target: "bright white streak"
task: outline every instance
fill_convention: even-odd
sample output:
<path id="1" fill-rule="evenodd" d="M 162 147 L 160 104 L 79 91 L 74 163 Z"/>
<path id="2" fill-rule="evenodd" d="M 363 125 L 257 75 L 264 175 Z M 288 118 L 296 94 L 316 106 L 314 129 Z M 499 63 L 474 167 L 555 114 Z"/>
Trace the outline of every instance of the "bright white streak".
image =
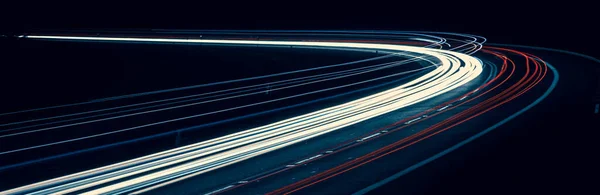
<path id="1" fill-rule="evenodd" d="M 403 99 L 403 101 L 395 101 L 395 105 L 378 106 L 380 108 L 367 112 L 363 112 L 356 114 L 352 113 L 338 118 L 343 118 L 335 122 L 325 123 L 307 130 L 301 131 L 297 131 L 293 133 L 258 142 L 211 156 L 205 157 L 189 163 L 146 175 L 106 187 L 84 193 L 85 194 L 114 193 L 120 193 L 119 189 L 130 189 L 129 187 L 133 185 L 137 188 L 146 186 L 164 181 L 197 171 L 197 174 L 235 163 L 257 155 L 272 151 L 290 145 L 342 128 L 394 110 L 400 107 L 404 107 L 420 101 L 424 98 L 414 95 Z M 353 106 L 360 107 L 365 104 L 371 106 L 380 102 L 387 102 L 387 98 L 395 98 L 395 94 L 387 94 L 386 97 L 374 98 L 371 103 L 366 103 Z M 434 93 L 444 92 L 450 89 L 441 89 L 433 87 L 427 90 Z M 443 79 L 447 83 L 456 81 L 452 79 Z M 343 113 L 335 113 L 336 117 Z M 453 75 L 452 77 L 463 76 L 461 75 Z M 420 93 L 426 94 L 424 91 Z M 453 66 L 457 69 L 459 67 Z M 228 147 L 224 145 L 221 147 Z M 166 178 L 163 177 L 170 176 Z"/>
<path id="2" fill-rule="evenodd" d="M 426 87 L 419 85 L 421 93 L 412 93 L 410 98 L 383 106 L 369 112 L 363 112 L 337 121 L 323 124 L 318 128 L 313 128 L 297 135 L 293 137 L 278 137 L 277 140 L 295 140 L 286 144 L 273 147 L 267 147 L 267 150 L 260 151 L 251 156 L 263 153 L 329 132 L 391 111 L 429 98 L 455 88 L 477 77 L 481 72 L 481 63 L 476 59 L 467 55 L 455 52 L 417 47 L 380 44 L 356 43 L 314 42 L 270 41 L 215 40 L 168 39 L 119 38 L 95 37 L 71 37 L 49 36 L 27 36 L 27 38 L 61 39 L 84 40 L 117 41 L 167 42 L 213 43 L 228 44 L 256 44 L 279 45 L 297 45 L 310 46 L 364 48 L 403 51 L 409 51 L 434 56 L 442 61 L 442 65 L 435 70 L 409 83 L 413 84 L 422 83 L 430 83 L 436 79 L 435 85 L 430 85 Z M 196 149 L 198 144 L 219 143 L 237 136 L 242 136 L 250 134 L 257 134 L 257 130 L 264 132 L 270 129 L 284 127 L 297 122 L 298 119 L 314 116 L 315 112 L 264 126 L 257 129 L 252 129 L 192 145 L 178 148 L 139 158 L 137 159 L 151 158 L 158 155 L 167 154 L 173 151 L 183 150 L 192 148 Z M 76 177 L 91 173 L 95 170 L 101 171 L 102 169 L 120 165 L 121 163 L 100 168 L 22 187 L 13 190 L 20 191 L 44 186 L 52 183 L 66 180 L 70 177 Z M 393 91 L 407 92 L 406 84 L 399 87 L 357 100 L 372 102 L 376 103 L 382 100 L 400 94 L 396 93 L 388 94 Z M 131 180 L 91 191 L 88 193 L 98 193 L 109 192 L 132 184 L 154 178 L 150 176 L 143 179 Z M 241 150 L 255 149 L 259 146 L 273 145 L 272 138 L 261 142 L 236 149 L 234 154 L 240 154 Z M 345 104 L 322 110 L 321 111 L 331 111 L 335 116 L 339 116 L 341 112 L 333 110 L 350 104 Z M 456 59 L 449 60 L 452 56 L 458 56 L 469 68 L 458 68 L 460 61 Z M 212 159 L 226 156 L 224 153 L 202 161 L 216 162 Z M 196 163 L 187 167 L 180 167 L 176 170 L 197 166 Z M 352 104 L 347 110 L 357 106 Z M 134 161 L 136 159 L 122 163 Z M 344 113 L 353 113 L 349 111 Z M 372 99 L 370 101 L 364 99 Z"/>

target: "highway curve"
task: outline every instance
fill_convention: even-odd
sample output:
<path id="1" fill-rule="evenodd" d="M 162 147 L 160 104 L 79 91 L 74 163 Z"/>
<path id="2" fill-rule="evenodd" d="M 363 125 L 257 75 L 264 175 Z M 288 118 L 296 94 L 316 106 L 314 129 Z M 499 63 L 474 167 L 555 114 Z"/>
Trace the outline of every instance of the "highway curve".
<path id="1" fill-rule="evenodd" d="M 331 64 L 195 85 L 115 96 L 61 105 L 0 113 L 0 139 L 5 141 L 0 150 L 0 174 L 16 174 L 19 170 L 32 169 L 41 164 L 59 163 L 82 156 L 136 146 L 151 146 L 154 140 L 165 140 L 176 145 L 148 150 L 142 155 L 121 158 L 118 163 L 106 162 L 86 171 L 66 170 L 58 177 L 28 180 L 37 182 L 2 187 L 0 194 L 47 194 L 51 193 L 102 194 L 303 194 L 363 194 L 376 189 L 501 127 L 535 107 L 553 92 L 562 79 L 555 65 L 536 52 L 549 49 L 537 48 L 526 51 L 521 47 L 486 43 L 486 39 L 481 36 L 444 32 L 360 31 L 156 31 L 131 34 L 109 33 L 93 36 L 70 33 L 33 33 L 20 36 L 23 40 L 102 43 L 113 42 L 128 44 L 182 44 L 198 47 L 220 46 L 286 49 L 315 51 L 335 50 L 370 54 L 362 59 Z M 244 124 L 242 129 L 211 137 L 193 136 L 201 129 L 228 129 L 237 124 Z M 31 136 L 40 137 L 27 142 L 17 141 Z"/>

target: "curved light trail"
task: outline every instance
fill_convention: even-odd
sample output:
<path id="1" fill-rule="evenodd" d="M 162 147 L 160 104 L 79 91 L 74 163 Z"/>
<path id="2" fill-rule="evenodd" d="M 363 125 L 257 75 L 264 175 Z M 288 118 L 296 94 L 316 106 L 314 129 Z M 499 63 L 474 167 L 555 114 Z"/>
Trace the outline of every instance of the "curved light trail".
<path id="1" fill-rule="evenodd" d="M 346 172 L 391 153 L 400 150 L 427 138 L 444 131 L 503 104 L 517 97 L 533 87 L 543 79 L 546 73 L 546 68 L 538 62 L 525 54 L 518 53 L 526 57 L 528 63 L 525 75 L 520 79 L 518 83 L 499 93 L 493 97 L 469 109 L 464 111 L 459 114 L 418 133 L 401 140 L 393 144 L 380 149 L 369 154 L 353 160 L 321 173 L 272 192 L 270 194 L 286 194 L 294 192 L 318 183 L 335 176 Z M 529 62 L 532 61 L 534 71 L 530 71 Z M 515 52 L 517 51 L 504 50 L 503 51 Z M 492 48 L 494 49 L 503 50 L 498 48 Z"/>
<path id="2" fill-rule="evenodd" d="M 223 101 L 228 102 L 263 93 L 285 91 L 289 93 L 271 100 L 245 103 L 202 113 L 168 118 L 130 127 L 114 129 L 42 143 L 0 149 L 0 157 L 38 150 L 154 126 L 250 107 L 351 86 L 361 86 L 391 80 L 413 79 L 358 98 L 268 124 L 152 154 L 7 190 L 0 194 L 137 194 L 159 191 L 169 186 L 248 161 L 278 150 L 299 147 L 299 143 L 338 132 L 381 116 L 388 116 L 395 110 L 411 109 L 435 98 L 444 100 L 414 113 L 383 127 L 369 129 L 317 150 L 294 156 L 292 160 L 283 158 L 275 168 L 259 171 L 249 171 L 250 177 L 242 176 L 231 177 L 226 184 L 217 183 L 202 189 L 205 194 L 235 193 L 270 180 L 278 180 L 278 186 L 272 185 L 260 190 L 269 194 L 286 194 L 302 192 L 312 187 L 323 186 L 325 181 L 357 171 L 411 147 L 416 147 L 451 130 L 458 129 L 483 116 L 498 114 L 498 110 L 527 102 L 525 108 L 511 113 L 501 113 L 493 125 L 470 132 L 472 136 L 432 157 L 405 168 L 385 180 L 368 187 L 355 190 L 361 194 L 410 171 L 488 132 L 538 103 L 553 90 L 558 80 L 558 71 L 540 58 L 531 54 L 498 46 L 483 46 L 485 38 L 473 35 L 440 32 L 345 31 L 168 31 L 157 30 L 157 37 L 103 37 L 59 35 L 26 35 L 21 38 L 46 40 L 141 43 L 163 43 L 236 46 L 255 46 L 345 50 L 377 53 L 379 56 L 357 61 L 199 85 L 117 96 L 70 104 L 3 113 L 0 117 L 9 117 L 30 113 L 45 113 L 36 118 L 25 120 L 5 120 L 0 125 L 0 141 L 17 137 L 72 130 L 66 128 L 123 119 L 149 114 Z M 295 180 L 280 180 L 289 173 L 307 166 L 319 167 L 319 163 L 329 159 L 330 164 L 318 172 Z M 368 151 L 355 152 L 356 158 L 347 159 L 333 157 L 356 148 L 374 143 L 386 144 Z M 186 33 L 224 36 L 224 39 L 186 38 L 175 36 Z M 52 110 L 89 105 L 83 110 L 52 116 Z M 9 165 L 0 164 L 0 171 L 39 161 L 33 160 Z M 528 101 L 526 96 L 542 89 L 546 92 L 534 101 Z M 111 145 L 149 138 L 164 133 L 144 135 L 125 142 L 116 141 Z M 204 92 L 193 91 L 200 88 L 217 86 L 215 90 Z M 340 80 L 346 82 L 333 87 L 322 84 Z M 414 62 L 426 62 L 415 68 L 408 68 Z M 359 75 L 368 75 L 374 77 L 351 80 Z M 293 92 L 289 91 L 311 88 L 317 86 L 314 90 Z M 80 150 L 93 151 L 104 146 L 99 146 Z M 49 157 L 60 158 L 78 151 Z M 124 100 L 132 100 L 133 104 L 118 104 Z M 114 102 L 100 108 L 90 106 Z M 143 98 L 155 96 L 162 98 L 149 100 Z M 475 56 L 483 56 L 482 60 Z"/>
<path id="3" fill-rule="evenodd" d="M 546 97 L 554 88 L 558 80 L 558 71 L 537 56 L 513 50 L 495 47 L 487 47 L 486 53 L 492 54 L 499 58 L 504 59 L 502 70 L 496 77 L 480 87 L 456 99 L 447 102 L 429 110 L 405 119 L 386 127 L 361 136 L 356 141 L 342 143 L 335 147 L 325 150 L 299 161 L 297 165 L 305 165 L 350 148 L 375 139 L 387 134 L 426 120 L 441 113 L 458 107 L 474 100 L 481 99 L 486 93 L 498 94 L 477 105 L 442 122 L 374 152 L 366 154 L 361 157 L 274 191 L 268 194 L 288 194 L 298 191 L 334 177 L 417 143 L 485 113 L 511 101 L 519 97 L 538 85 L 546 76 L 550 68 L 553 79 L 552 83 L 543 95 L 531 104 L 497 124 L 444 151 L 401 172 L 381 182 L 381 183 L 389 181 L 448 152 L 482 135 L 529 109 Z M 286 166 L 255 176 L 209 192 L 206 194 L 217 194 L 230 191 L 298 167 L 293 165 Z M 502 54 L 503 52 L 513 55 L 520 55 L 526 59 L 524 75 L 515 83 L 505 84 L 515 73 L 515 63 L 509 58 Z M 370 190 L 382 185 L 378 183 L 358 192 L 362 194 Z M 497 87 L 507 85 L 506 89 L 501 90 Z M 508 61 L 512 68 L 506 66 Z M 488 85 L 496 83 L 493 87 Z M 501 81 L 497 79 L 505 78 Z"/>

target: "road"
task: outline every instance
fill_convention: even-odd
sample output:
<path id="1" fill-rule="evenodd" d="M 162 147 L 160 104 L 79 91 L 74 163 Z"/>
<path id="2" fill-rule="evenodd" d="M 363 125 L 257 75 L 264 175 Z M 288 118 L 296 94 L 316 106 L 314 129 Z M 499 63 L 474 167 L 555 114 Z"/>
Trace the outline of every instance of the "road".
<path id="1" fill-rule="evenodd" d="M 549 191 L 575 193 L 587 193 L 591 185 L 588 181 L 577 179 L 589 175 L 589 167 L 594 167 L 595 161 L 586 155 L 594 148 L 593 128 L 600 126 L 600 116 L 594 113 L 595 97 L 597 93 L 597 82 L 600 77 L 598 73 L 598 62 L 568 51 L 507 45 L 499 45 L 535 54 L 554 66 L 560 73 L 560 81 L 553 92 L 542 102 L 520 116 L 491 132 L 439 159 L 431 162 L 368 193 L 373 194 L 387 193 L 398 190 L 406 194 L 437 194 L 441 192 L 448 193 L 479 194 L 490 189 L 499 194 L 514 192 L 515 189 L 523 189 L 525 193 L 529 192 L 536 193 Z"/>
<path id="2" fill-rule="evenodd" d="M 19 188 L 12 191 L 25 191 L 34 190 L 40 193 L 56 192 L 99 193 L 145 193 L 168 194 L 229 193 L 238 194 L 320 193 L 345 194 L 358 191 L 398 173 L 413 169 L 442 151 L 487 133 L 491 127 L 502 125 L 526 109 L 540 102 L 551 92 L 558 81 L 558 73 L 552 66 L 532 55 L 518 51 L 497 47 L 488 46 L 474 56 L 482 60 L 447 50 L 427 49 L 410 51 L 437 57 L 439 65 L 433 71 L 421 74 L 414 80 L 406 80 L 404 84 L 379 88 L 366 94 L 361 98 L 293 118 L 153 155 L 103 168 Z M 368 43 L 355 43 L 363 40 L 337 40 L 336 44 L 327 41 L 305 42 L 281 42 L 234 40 L 224 40 L 223 43 L 248 44 L 301 44 L 311 46 L 354 47 L 391 50 L 398 49 L 403 51 L 420 47 L 392 47 Z M 479 47 L 475 44 L 448 37 L 438 44 L 441 48 L 459 45 L 475 45 L 475 52 Z M 33 38 L 52 38 L 83 39 L 73 37 L 30 36 Z M 98 41 L 124 41 L 114 38 L 92 38 Z M 185 41 L 213 43 L 213 40 L 190 40 Z M 140 38 L 127 41 L 145 41 Z M 174 40 L 161 39 L 160 43 Z M 438 33 L 444 35 L 457 36 L 453 34 Z"/>

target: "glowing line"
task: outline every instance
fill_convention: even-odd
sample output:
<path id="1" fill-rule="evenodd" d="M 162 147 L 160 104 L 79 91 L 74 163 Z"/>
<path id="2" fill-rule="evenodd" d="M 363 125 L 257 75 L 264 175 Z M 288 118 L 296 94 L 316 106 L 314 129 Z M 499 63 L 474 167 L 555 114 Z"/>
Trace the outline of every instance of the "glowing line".
<path id="1" fill-rule="evenodd" d="M 449 51 L 407 46 L 376 44 L 352 43 L 269 41 L 210 40 L 165 39 L 117 38 L 91 37 L 27 36 L 30 38 L 44 38 L 57 39 L 64 38 L 78 40 L 138 41 L 143 42 L 184 42 L 207 43 L 245 44 L 299 45 L 331 47 L 343 47 L 411 51 L 434 56 L 441 61 L 442 65 L 431 72 L 408 83 L 387 91 L 319 111 L 303 115 L 268 125 L 225 136 L 215 139 L 143 157 L 138 159 L 148 158 L 175 151 L 213 143 L 217 144 L 211 148 L 212 153 L 222 150 L 222 145 L 232 145 L 223 140 L 240 141 L 241 136 L 246 137 L 241 140 L 251 141 L 255 143 L 168 169 L 90 191 L 85 193 L 92 194 L 136 189 L 148 185 L 148 181 L 153 182 L 161 182 L 166 177 L 176 177 L 201 170 L 207 171 L 256 156 L 304 140 L 353 124 L 384 114 L 396 109 L 419 102 L 453 89 L 477 77 L 481 72 L 481 62 L 473 57 L 463 54 Z M 53 182 L 64 180 L 84 174 L 104 169 L 110 166 L 100 168 L 22 187 L 10 191 L 16 191 L 39 188 Z M 280 134 L 270 138 L 258 140 L 253 139 L 275 134 L 270 129 L 285 127 L 289 130 L 281 131 L 275 131 Z M 324 117 L 314 117 L 315 113 L 320 113 L 332 118 L 326 121 Z M 297 131 L 309 124 L 309 122 L 316 126 L 302 131 Z M 313 117 L 313 119 L 293 122 L 306 117 Z M 457 67 L 463 60 L 465 67 Z M 260 132 L 268 132 L 268 134 L 258 136 Z M 250 137 L 245 136 L 250 132 L 254 132 Z M 137 159 L 117 164 L 117 165 L 137 160 Z M 364 111 L 357 111 L 360 107 Z M 65 190 L 63 187 L 57 190 Z M 202 168 L 199 163 L 203 163 Z M 203 149 L 207 150 L 211 147 Z"/>
<path id="2" fill-rule="evenodd" d="M 555 76 L 550 87 L 546 90 L 544 94 L 538 98 L 532 103 L 515 113 L 501 121 L 490 127 L 470 137 L 451 147 L 446 149 L 441 152 L 434 155 L 399 172 L 387 178 L 369 186 L 357 192 L 353 193 L 353 195 L 360 195 L 365 194 L 402 176 L 416 169 L 449 153 L 459 148 L 480 137 L 486 134 L 500 126 L 506 123 L 530 109 L 534 106 L 538 104 L 546 98 L 554 89 L 558 83 L 559 75 L 558 71 L 550 64 L 546 62 L 546 64 L 553 72 Z"/>

